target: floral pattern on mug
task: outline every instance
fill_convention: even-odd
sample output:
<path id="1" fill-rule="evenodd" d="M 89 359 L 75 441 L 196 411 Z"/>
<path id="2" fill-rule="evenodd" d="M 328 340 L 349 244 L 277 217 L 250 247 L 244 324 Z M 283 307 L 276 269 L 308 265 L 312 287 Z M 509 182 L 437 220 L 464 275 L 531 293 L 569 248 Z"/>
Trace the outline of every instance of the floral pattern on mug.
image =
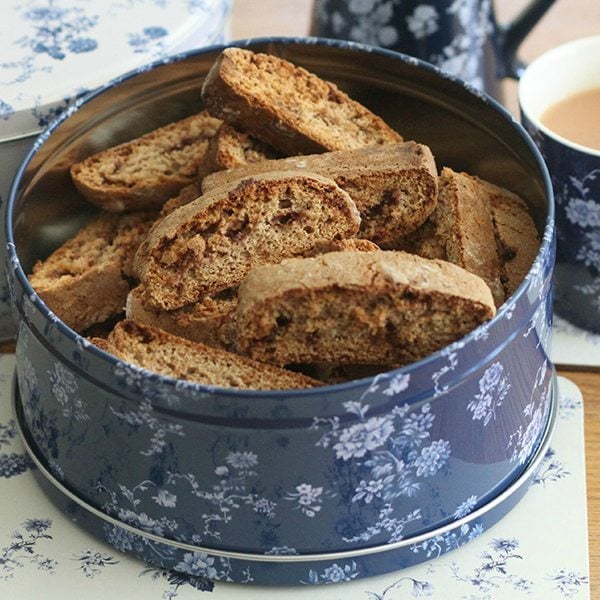
<path id="1" fill-rule="evenodd" d="M 556 206 L 557 252 L 555 286 L 555 307 L 557 313 L 580 327 L 597 333 L 600 320 L 600 172 L 597 155 L 579 151 L 558 141 L 540 130 L 526 115 L 522 115 L 523 123 L 549 166 Z"/>
<path id="2" fill-rule="evenodd" d="M 600 315 L 600 202 L 597 195 L 600 191 L 600 169 L 595 169 L 584 174 L 580 178 L 571 176 L 563 192 L 557 194 L 558 201 L 566 204 L 564 208 L 566 219 L 579 230 L 579 244 L 575 257 L 580 262 L 597 274 L 593 281 L 586 284 L 576 284 L 576 289 L 586 296 L 590 296 Z"/>

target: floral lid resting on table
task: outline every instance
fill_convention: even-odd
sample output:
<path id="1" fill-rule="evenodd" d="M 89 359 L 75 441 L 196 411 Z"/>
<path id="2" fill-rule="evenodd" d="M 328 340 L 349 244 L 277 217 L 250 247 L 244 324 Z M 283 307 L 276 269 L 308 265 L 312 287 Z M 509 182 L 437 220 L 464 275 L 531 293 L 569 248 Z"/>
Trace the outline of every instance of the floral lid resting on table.
<path id="1" fill-rule="evenodd" d="M 9 0 L 3 4 L 0 24 L 0 141 L 36 133 L 78 97 L 119 75 L 155 60 L 190 49 L 222 41 L 232 0 Z"/>

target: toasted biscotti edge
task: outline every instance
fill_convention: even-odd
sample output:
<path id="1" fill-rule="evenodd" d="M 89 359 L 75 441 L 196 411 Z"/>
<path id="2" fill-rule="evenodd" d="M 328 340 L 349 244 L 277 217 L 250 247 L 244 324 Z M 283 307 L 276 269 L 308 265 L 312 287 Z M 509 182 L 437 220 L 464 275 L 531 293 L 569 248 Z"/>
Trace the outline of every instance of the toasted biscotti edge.
<path id="1" fill-rule="evenodd" d="M 438 205 L 423 226 L 398 244 L 399 248 L 409 249 L 419 255 L 431 259 L 437 258 L 451 262 L 483 278 L 491 289 L 496 305 L 500 306 L 506 300 L 504 288 L 501 281 L 501 264 L 495 242 L 495 233 L 489 196 L 483 180 L 464 172 L 457 172 L 448 167 L 443 167 L 439 177 Z"/>
<path id="2" fill-rule="evenodd" d="M 46 259 L 35 264 L 29 278 L 31 284 L 50 309 L 69 326 L 79 332 L 104 321 L 123 312 L 130 287 L 133 254 L 156 218 L 155 211 L 144 211 L 138 213 L 120 214 L 102 213 L 95 217 L 72 237 L 66 241 Z"/>
<path id="3" fill-rule="evenodd" d="M 207 345 L 235 352 L 236 343 L 235 318 L 235 312 L 237 301 L 235 290 L 219 294 L 213 297 L 208 296 L 196 303 L 171 311 L 153 309 L 145 306 L 143 301 L 144 295 L 142 286 L 138 286 L 129 292 L 126 303 L 125 315 L 128 319 L 160 328 L 170 333 L 194 342 L 201 342 Z"/>
<path id="4" fill-rule="evenodd" d="M 481 278 L 452 263 L 426 259 L 406 253 L 393 251 L 376 251 L 368 252 L 342 251 L 306 258 L 295 258 L 253 269 L 243 281 L 238 291 L 238 307 L 236 313 L 239 348 L 254 358 L 275 364 L 326 362 L 334 364 L 383 364 L 396 365 L 420 358 L 453 341 L 495 315 L 495 307 L 489 287 Z"/>
<path id="5" fill-rule="evenodd" d="M 160 208 L 164 202 L 178 193 L 180 189 L 196 180 L 199 165 L 206 151 L 208 141 L 215 133 L 221 121 L 203 112 L 159 128 L 139 137 L 96 153 L 72 165 L 70 170 L 72 181 L 79 192 L 90 202 L 107 211 L 117 212 Z"/>
<path id="6" fill-rule="evenodd" d="M 153 372 L 206 385 L 242 389 L 282 390 L 287 389 L 303 389 L 323 385 L 318 381 L 301 374 L 257 362 L 245 357 L 179 337 L 153 326 L 130 320 L 123 320 L 118 323 L 105 341 L 99 342 L 99 347 L 121 359 Z"/>
<path id="7" fill-rule="evenodd" d="M 198 169 L 198 179 L 201 180 L 211 173 L 231 169 L 265 160 L 277 158 L 281 155 L 270 147 L 245 132 L 239 131 L 226 123 L 222 123 L 213 137 L 209 140 L 206 151 Z"/>
<path id="8" fill-rule="evenodd" d="M 402 141 L 402 136 L 369 110 L 352 99 L 335 85 L 286 60 L 270 55 L 232 47 L 224 50 L 210 69 L 202 88 L 202 98 L 209 113 L 237 128 L 247 132 L 286 155 L 302 154 Z M 290 99 L 303 105 L 304 111 L 286 109 Z"/>
<path id="9" fill-rule="evenodd" d="M 202 179 L 202 190 L 206 192 L 224 185 L 270 171 L 305 170 L 331 178 L 353 198 L 361 215 L 361 225 L 359 236 L 385 247 L 393 247 L 396 240 L 420 227 L 436 208 L 438 196 L 438 175 L 434 157 L 429 147 L 411 141 L 347 150 L 343 150 L 272 160 L 266 160 L 211 174 Z"/>
<path id="10" fill-rule="evenodd" d="M 489 191 L 497 246 L 502 265 L 502 272 L 501 277 L 507 299 L 513 294 L 521 283 L 532 266 L 541 245 L 539 234 L 532 217 L 526 204 L 519 196 L 500 187 L 488 183 L 486 187 Z"/>
<path id="11" fill-rule="evenodd" d="M 220 188 L 172 212 L 153 228 L 136 254 L 134 264 L 136 273 L 145 290 L 144 302 L 147 307 L 171 310 L 196 302 L 204 297 L 238 285 L 247 272 L 256 265 L 310 252 L 314 247 L 329 239 L 354 237 L 360 225 L 360 217 L 353 201 L 334 181 L 316 174 L 303 172 L 270 172 L 233 185 L 230 189 Z"/>

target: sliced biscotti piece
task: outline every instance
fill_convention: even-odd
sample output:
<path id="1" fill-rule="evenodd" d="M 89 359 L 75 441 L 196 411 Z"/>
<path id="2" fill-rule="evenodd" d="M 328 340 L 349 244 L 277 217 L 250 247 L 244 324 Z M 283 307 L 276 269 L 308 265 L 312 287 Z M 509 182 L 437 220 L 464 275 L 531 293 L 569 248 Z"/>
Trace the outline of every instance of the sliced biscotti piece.
<path id="1" fill-rule="evenodd" d="M 211 173 L 227 169 L 231 169 L 264 160 L 279 158 L 280 154 L 270 147 L 247 133 L 239 131 L 224 122 L 209 142 L 205 155 L 199 166 L 198 175 L 200 180 Z"/>
<path id="2" fill-rule="evenodd" d="M 193 304 L 170 311 L 148 308 L 143 304 L 143 289 L 139 285 L 128 294 L 126 306 L 126 317 L 133 320 L 158 327 L 173 334 L 190 340 L 233 351 L 236 345 L 235 311 L 237 304 L 236 290 L 226 290 L 213 296 L 208 296 Z"/>
<path id="3" fill-rule="evenodd" d="M 124 214 L 124 215 L 104 213 L 90 221 L 77 234 L 62 245 L 46 259 L 35 264 L 29 279 L 33 287 L 50 309 L 74 330 L 82 331 L 111 317 L 123 312 L 133 270 L 132 263 L 135 252 L 157 217 L 154 211 Z"/>
<path id="4" fill-rule="evenodd" d="M 220 55 L 209 72 L 202 88 L 202 98 L 208 111 L 238 129 L 246 131 L 286 155 L 318 153 L 322 151 L 348 149 L 401 141 L 403 137 L 361 104 L 353 100 L 335 85 L 281 58 L 240 48 L 227 48 Z"/>
<path id="5" fill-rule="evenodd" d="M 152 325 L 184 338 L 232 351 L 237 349 L 236 336 L 235 313 L 237 305 L 237 289 L 229 289 L 212 296 L 207 296 L 193 304 L 169 311 L 150 308 L 143 304 L 143 286 L 137 286 L 128 295 L 126 306 L 126 317 L 144 323 Z M 369 240 L 354 238 L 326 242 L 314 248 L 310 253 L 315 255 L 327 252 L 348 250 L 365 251 L 376 251 L 380 248 Z"/>
<path id="6" fill-rule="evenodd" d="M 478 178 L 462 172 L 456 172 L 445 166 L 440 175 L 437 207 L 419 235 L 420 239 L 415 245 L 416 254 L 429 258 L 438 258 L 450 261 L 483 278 L 491 289 L 496 305 L 500 306 L 505 301 L 505 294 L 501 279 L 501 264 L 495 242 L 495 232 L 489 195 L 484 182 Z"/>
<path id="7" fill-rule="evenodd" d="M 320 382 L 298 373 L 259 363 L 248 358 L 179 337 L 155 327 L 130 320 L 123 320 L 117 324 L 105 342 L 101 342 L 101 347 L 121 359 L 160 374 L 213 386 L 247 389 L 297 389 L 319 386 Z"/>
<path id="8" fill-rule="evenodd" d="M 274 170 L 305 170 L 318 173 L 335 180 L 338 185 L 348 192 L 356 204 L 361 216 L 361 225 L 359 236 L 373 241 L 381 246 L 386 246 L 422 225 L 436 207 L 438 191 L 437 170 L 431 150 L 427 146 L 411 141 L 403 143 L 332 152 L 258 162 L 227 171 L 215 172 L 202 180 L 203 192 L 239 179 Z"/>
<path id="9" fill-rule="evenodd" d="M 204 111 L 198 114 L 162 127 L 133 140 L 97 153 L 71 166 L 71 176 L 76 187 L 86 199 L 106 210 L 116 212 L 128 210 L 157 209 L 167 200 L 177 194 L 179 190 L 196 179 L 199 165 L 206 151 L 209 139 L 215 134 L 221 122 Z"/>
<path id="10" fill-rule="evenodd" d="M 143 286 L 139 285 L 128 294 L 126 306 L 126 317 L 144 323 L 156 326 L 178 336 L 235 352 L 236 342 L 235 312 L 237 305 L 237 289 L 228 289 L 211 296 L 207 296 L 195 303 L 172 310 L 166 310 L 150 308 L 144 305 L 144 295 Z M 379 246 L 368 240 L 357 238 L 349 238 L 324 242 L 315 246 L 307 255 L 311 256 L 330 252 L 351 250 L 367 252 L 380 250 Z"/>
<path id="11" fill-rule="evenodd" d="M 520 197 L 502 188 L 486 182 L 486 187 L 489 192 L 498 251 L 501 262 L 501 279 L 504 286 L 506 298 L 513 294 L 531 267 L 540 248 L 540 239 L 537 229 L 525 203 Z"/>
<path id="12" fill-rule="evenodd" d="M 243 281 L 238 291 L 238 305 L 236 313 L 239 348 L 256 360 L 280 364 L 323 362 L 335 364 L 404 364 L 421 358 L 456 340 L 495 314 L 494 302 L 487 284 L 479 277 L 451 263 L 395 251 L 359 252 L 346 251 L 330 253 L 308 258 L 286 260 L 277 265 L 268 265 L 254 268 Z"/>
<path id="13" fill-rule="evenodd" d="M 153 228 L 135 256 L 135 270 L 144 288 L 143 302 L 147 307 L 171 310 L 196 302 L 204 297 L 238 285 L 251 268 L 261 264 L 277 262 L 284 258 L 303 255 L 325 241 L 356 236 L 361 220 L 354 202 L 333 180 L 305 172 L 271 172 L 236 183 L 230 188 L 221 187 L 170 213 Z"/>

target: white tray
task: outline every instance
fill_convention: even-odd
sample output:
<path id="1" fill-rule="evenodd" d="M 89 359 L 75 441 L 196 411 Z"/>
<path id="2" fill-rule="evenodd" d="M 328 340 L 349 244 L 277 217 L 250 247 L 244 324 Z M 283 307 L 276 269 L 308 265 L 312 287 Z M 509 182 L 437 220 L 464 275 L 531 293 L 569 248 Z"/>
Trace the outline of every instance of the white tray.
<path id="1" fill-rule="evenodd" d="M 554 363 L 561 366 L 572 367 L 587 367 L 600 368 L 600 334 L 595 334 L 579 328 L 565 320 L 555 315 L 554 317 L 553 336 L 551 358 Z"/>

